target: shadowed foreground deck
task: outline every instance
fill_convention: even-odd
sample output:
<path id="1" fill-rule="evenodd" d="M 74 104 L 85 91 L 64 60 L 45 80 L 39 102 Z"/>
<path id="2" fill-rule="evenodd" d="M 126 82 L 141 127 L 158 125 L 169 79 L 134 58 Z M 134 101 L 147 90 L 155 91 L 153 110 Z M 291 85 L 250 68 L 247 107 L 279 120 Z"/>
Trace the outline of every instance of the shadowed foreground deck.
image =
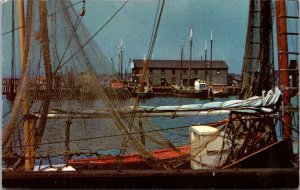
<path id="1" fill-rule="evenodd" d="M 115 188 L 173 188 L 177 189 L 200 188 L 280 188 L 297 188 L 299 185 L 299 170 L 295 168 L 261 168 L 259 169 L 242 169 L 196 170 L 172 170 L 168 171 L 162 170 L 123 170 L 119 171 L 115 170 L 104 170 L 100 171 L 94 170 L 86 170 L 79 172 L 3 172 L 3 178 L 2 185 L 6 188 Z"/>

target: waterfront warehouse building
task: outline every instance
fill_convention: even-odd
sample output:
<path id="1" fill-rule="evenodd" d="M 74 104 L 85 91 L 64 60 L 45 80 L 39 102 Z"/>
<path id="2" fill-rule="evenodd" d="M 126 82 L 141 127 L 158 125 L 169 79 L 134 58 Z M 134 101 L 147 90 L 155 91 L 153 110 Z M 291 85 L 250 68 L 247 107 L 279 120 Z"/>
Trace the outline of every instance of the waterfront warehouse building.
<path id="1" fill-rule="evenodd" d="M 225 61 L 219 60 L 213 60 L 211 65 L 210 60 L 205 62 L 206 61 L 195 60 L 191 61 L 187 60 L 180 61 L 182 60 L 151 60 L 149 64 L 148 70 L 149 74 L 149 83 L 153 86 L 162 86 L 179 85 L 182 78 L 183 85 L 188 85 L 190 78 L 190 84 L 193 84 L 194 81 L 198 79 L 206 81 L 209 85 L 211 78 L 211 85 L 218 85 L 227 86 L 228 82 L 228 67 Z M 144 61 L 143 59 L 134 59 L 131 66 L 132 70 L 132 83 L 141 83 L 142 73 Z"/>

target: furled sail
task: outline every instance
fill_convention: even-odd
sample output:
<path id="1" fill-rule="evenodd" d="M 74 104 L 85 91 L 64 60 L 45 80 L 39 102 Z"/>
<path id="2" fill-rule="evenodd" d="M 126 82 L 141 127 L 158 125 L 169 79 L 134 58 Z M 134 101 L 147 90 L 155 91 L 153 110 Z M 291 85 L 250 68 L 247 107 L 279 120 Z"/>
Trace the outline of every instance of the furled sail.
<path id="1" fill-rule="evenodd" d="M 164 116 L 171 117 L 189 116 L 212 115 L 221 115 L 228 114 L 233 111 L 253 113 L 261 112 L 262 113 L 271 113 L 275 111 L 277 107 L 282 92 L 276 87 L 274 91 L 270 89 L 267 93 L 263 93 L 264 96 L 256 96 L 243 100 L 231 100 L 223 102 L 211 102 L 203 104 L 176 105 L 174 106 L 138 106 L 136 111 L 140 116 L 145 117 L 151 117 L 155 116 L 160 117 Z M 61 118 L 67 118 L 72 116 L 74 118 L 85 118 L 92 117 L 97 118 L 106 117 L 110 117 L 110 113 L 106 110 L 93 109 L 81 110 L 83 111 L 78 110 L 70 113 L 64 110 L 52 110 L 48 115 L 48 119 Z M 119 110 L 124 114 L 131 114 L 134 110 L 133 106 L 125 106 Z M 40 113 L 34 113 L 35 117 L 40 117 Z"/>

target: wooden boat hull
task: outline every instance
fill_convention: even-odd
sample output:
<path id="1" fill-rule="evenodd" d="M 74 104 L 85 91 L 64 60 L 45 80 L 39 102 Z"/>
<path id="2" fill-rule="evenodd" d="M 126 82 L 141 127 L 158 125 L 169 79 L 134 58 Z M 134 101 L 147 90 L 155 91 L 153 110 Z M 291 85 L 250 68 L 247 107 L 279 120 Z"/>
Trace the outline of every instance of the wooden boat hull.
<path id="1" fill-rule="evenodd" d="M 213 95 L 215 97 L 227 98 L 229 96 L 229 92 L 214 92 Z"/>
<path id="2" fill-rule="evenodd" d="M 4 188 L 18 188 L 57 189 L 77 189 L 82 188 L 109 189 L 246 189 L 263 189 L 280 188 L 284 189 L 289 188 L 295 188 L 299 187 L 299 169 L 295 168 L 253 168 L 235 169 L 194 170 L 190 169 L 184 170 L 145 170 L 141 171 L 137 170 L 87 170 L 72 172 L 3 172 L 2 184 Z"/>
<path id="3" fill-rule="evenodd" d="M 195 170 L 188 168 L 168 170 L 157 170 L 153 169 L 135 170 L 123 170 L 121 168 L 110 170 L 104 170 L 113 164 L 115 169 L 117 158 L 112 156 L 104 158 L 90 158 L 78 160 L 70 160 L 69 164 L 77 168 L 77 171 L 49 171 L 31 172 L 9 171 L 3 171 L 2 185 L 6 188 L 77 188 L 105 188 L 122 189 L 135 188 L 160 189 L 164 188 L 173 189 L 209 189 L 213 188 L 230 189 L 245 189 L 290 188 L 295 188 L 299 187 L 299 169 L 285 165 L 280 165 L 283 167 L 275 167 L 273 164 L 268 167 L 257 167 L 257 164 L 271 162 L 270 158 L 275 159 L 281 159 L 276 163 L 280 163 L 286 152 L 286 143 L 276 143 L 257 153 L 250 156 L 231 165 L 226 169 L 215 169 Z M 170 159 L 180 155 L 171 149 L 153 151 L 153 154 L 163 159 Z M 146 163 L 135 154 L 123 156 L 122 164 L 128 159 L 126 163 Z M 183 147 L 179 147 L 181 151 L 189 153 L 189 145 Z M 95 167 L 88 167 L 89 163 Z M 95 171 L 96 166 L 100 169 Z"/>
<path id="4" fill-rule="evenodd" d="M 209 95 L 208 90 L 194 91 L 185 90 L 181 89 L 172 89 L 172 92 L 173 96 L 181 97 L 194 98 L 198 98 L 205 99 L 209 98 Z"/>
<path id="5" fill-rule="evenodd" d="M 135 92 L 131 92 L 132 96 L 134 97 L 138 97 L 138 96 L 143 99 L 149 98 L 153 98 L 154 97 L 154 93 L 150 92 L 140 92 L 142 93 Z"/>
<path id="6" fill-rule="evenodd" d="M 147 160 L 143 158 L 137 154 L 127 154 L 129 155 L 115 156 L 107 156 L 96 158 L 88 158 L 68 161 L 68 164 L 77 169 L 89 169 L 96 170 L 127 169 L 153 169 L 154 166 Z M 178 147 L 178 152 L 173 149 L 165 149 L 152 151 L 153 156 L 163 161 L 169 161 L 173 159 L 179 159 L 189 155 L 190 147 L 189 145 L 186 146 Z M 179 168 L 190 168 L 190 163 L 188 162 Z"/>

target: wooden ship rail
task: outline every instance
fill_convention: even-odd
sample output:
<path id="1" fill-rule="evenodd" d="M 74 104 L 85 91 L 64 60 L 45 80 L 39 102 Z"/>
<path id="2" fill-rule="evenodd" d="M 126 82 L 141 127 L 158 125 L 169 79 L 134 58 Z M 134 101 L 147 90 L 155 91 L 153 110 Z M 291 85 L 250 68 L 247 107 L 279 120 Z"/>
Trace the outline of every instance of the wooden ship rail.
<path id="1" fill-rule="evenodd" d="M 241 189 L 245 188 L 250 189 L 285 188 L 297 188 L 299 185 L 299 173 L 298 169 L 292 168 L 241 168 L 237 169 L 226 169 L 200 170 L 145 170 L 141 171 L 135 170 L 88 170 L 72 172 L 55 172 L 4 172 L 2 186 L 8 188 L 46 188 L 70 189 L 77 188 L 98 188 L 129 189 L 133 188 L 144 189 L 158 188 L 175 189 L 209 189 L 213 188 L 230 189 Z"/>

